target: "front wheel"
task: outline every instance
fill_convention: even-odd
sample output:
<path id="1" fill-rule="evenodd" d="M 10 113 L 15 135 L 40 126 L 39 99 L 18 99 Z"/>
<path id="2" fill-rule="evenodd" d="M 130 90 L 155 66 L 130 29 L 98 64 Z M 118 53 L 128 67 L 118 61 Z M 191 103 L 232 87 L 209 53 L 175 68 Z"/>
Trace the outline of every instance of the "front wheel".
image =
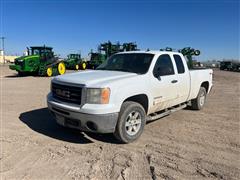
<path id="1" fill-rule="evenodd" d="M 79 70 L 79 65 L 77 65 L 79 64 L 75 65 L 75 69 L 78 70 Z"/>
<path id="2" fill-rule="evenodd" d="M 46 73 L 48 77 L 51 77 L 53 75 L 53 71 L 52 67 L 48 67 L 47 69 L 47 73 Z"/>
<path id="3" fill-rule="evenodd" d="M 116 138 L 120 141 L 124 143 L 129 143 L 139 138 L 143 131 L 146 121 L 146 115 L 145 111 L 142 106 L 138 103 L 130 101 L 126 101 L 128 102 L 124 102 L 121 108 L 119 115 L 118 121 L 114 134 Z"/>
<path id="4" fill-rule="evenodd" d="M 18 76 L 25 76 L 26 74 L 24 72 L 18 71 Z"/>
<path id="5" fill-rule="evenodd" d="M 206 90 L 204 87 L 200 87 L 200 88 L 197 98 L 193 99 L 191 102 L 192 106 L 191 104 L 191 108 L 194 110 L 198 110 L 202 109 L 205 103 L 206 99 L 206 93 L 207 95 Z"/>

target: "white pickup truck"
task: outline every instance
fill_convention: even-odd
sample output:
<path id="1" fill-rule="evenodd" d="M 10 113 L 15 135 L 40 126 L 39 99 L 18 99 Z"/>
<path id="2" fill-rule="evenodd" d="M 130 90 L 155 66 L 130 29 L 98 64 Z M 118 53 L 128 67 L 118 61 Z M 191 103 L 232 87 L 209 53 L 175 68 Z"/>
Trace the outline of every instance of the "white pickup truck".
<path id="1" fill-rule="evenodd" d="M 142 134 L 146 121 L 156 120 L 177 110 L 190 106 L 192 109 L 199 110 L 203 107 L 206 99 L 206 95 L 209 93 L 212 86 L 212 81 L 213 71 L 209 69 L 189 70 L 187 64 L 185 57 L 180 53 L 167 51 L 134 51 L 132 52 L 126 52 L 118 53 L 112 56 L 95 70 L 90 70 L 67 74 L 55 77 L 51 83 L 51 91 L 47 97 L 48 108 L 53 114 L 57 122 L 61 125 L 72 128 L 76 128 L 81 130 L 102 133 L 114 133 L 117 139 L 124 143 L 132 142 Z"/>

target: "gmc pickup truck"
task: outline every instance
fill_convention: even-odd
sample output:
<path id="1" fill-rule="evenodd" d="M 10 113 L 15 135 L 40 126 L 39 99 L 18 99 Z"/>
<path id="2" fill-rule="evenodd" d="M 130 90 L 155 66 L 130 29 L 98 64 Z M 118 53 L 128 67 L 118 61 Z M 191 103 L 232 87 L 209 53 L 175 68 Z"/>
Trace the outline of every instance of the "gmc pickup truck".
<path id="1" fill-rule="evenodd" d="M 88 131 L 100 133 L 113 133 L 117 139 L 124 143 L 128 143 L 137 139 L 142 133 L 145 125 L 147 121 L 155 120 L 188 106 L 195 110 L 201 110 L 205 103 L 207 94 L 209 93 L 212 86 L 212 81 L 213 71 L 210 69 L 189 70 L 185 58 L 181 53 L 165 51 L 134 51 L 130 52 L 124 52 L 118 53 L 112 56 L 95 70 L 91 70 L 67 74 L 55 77 L 51 83 L 51 91 L 47 97 L 48 108 L 54 116 L 57 123 L 63 126 L 79 129 L 83 131 Z"/>

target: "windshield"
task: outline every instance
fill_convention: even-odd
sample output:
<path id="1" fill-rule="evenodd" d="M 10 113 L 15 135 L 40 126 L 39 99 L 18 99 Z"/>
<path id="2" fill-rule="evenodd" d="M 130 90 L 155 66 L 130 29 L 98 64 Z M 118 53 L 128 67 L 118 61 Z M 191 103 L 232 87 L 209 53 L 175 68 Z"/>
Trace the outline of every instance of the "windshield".
<path id="1" fill-rule="evenodd" d="M 69 58 L 79 58 L 79 55 L 77 54 L 71 54 L 70 53 Z"/>
<path id="2" fill-rule="evenodd" d="M 112 56 L 106 61 L 97 68 L 97 70 L 106 70 L 119 71 L 130 72 L 140 74 L 145 74 L 148 70 L 154 55 L 153 54 L 141 53 L 125 53 L 123 54 L 117 54 Z"/>
<path id="3" fill-rule="evenodd" d="M 38 49 L 32 49 L 31 54 L 32 55 L 40 55 L 40 50 Z"/>

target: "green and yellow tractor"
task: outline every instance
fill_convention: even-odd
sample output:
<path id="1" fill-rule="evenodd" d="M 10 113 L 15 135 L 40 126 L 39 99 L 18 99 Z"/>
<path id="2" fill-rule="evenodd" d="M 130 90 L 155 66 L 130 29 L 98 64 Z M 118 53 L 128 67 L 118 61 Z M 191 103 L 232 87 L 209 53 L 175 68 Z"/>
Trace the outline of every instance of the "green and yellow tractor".
<path id="1" fill-rule="evenodd" d="M 87 63 L 87 69 L 96 69 L 96 67 L 97 67 L 101 64 L 107 59 L 106 55 L 99 52 L 92 52 L 92 51 L 89 53 L 90 59 Z"/>
<path id="2" fill-rule="evenodd" d="M 16 58 L 14 64 L 9 66 L 10 69 L 15 70 L 17 71 L 20 76 L 23 75 L 32 74 L 42 76 L 48 76 L 61 75 L 65 73 L 66 69 L 65 65 L 63 60 L 59 60 L 59 58 L 55 56 L 53 50 L 52 52 L 53 47 L 41 46 L 32 46 L 34 47 L 27 48 L 27 55 Z"/>
<path id="3" fill-rule="evenodd" d="M 85 62 L 81 57 L 81 54 L 70 54 L 66 57 L 68 58 L 64 61 L 67 69 L 78 70 L 80 69 L 85 70 L 87 66 L 86 60 Z"/>

